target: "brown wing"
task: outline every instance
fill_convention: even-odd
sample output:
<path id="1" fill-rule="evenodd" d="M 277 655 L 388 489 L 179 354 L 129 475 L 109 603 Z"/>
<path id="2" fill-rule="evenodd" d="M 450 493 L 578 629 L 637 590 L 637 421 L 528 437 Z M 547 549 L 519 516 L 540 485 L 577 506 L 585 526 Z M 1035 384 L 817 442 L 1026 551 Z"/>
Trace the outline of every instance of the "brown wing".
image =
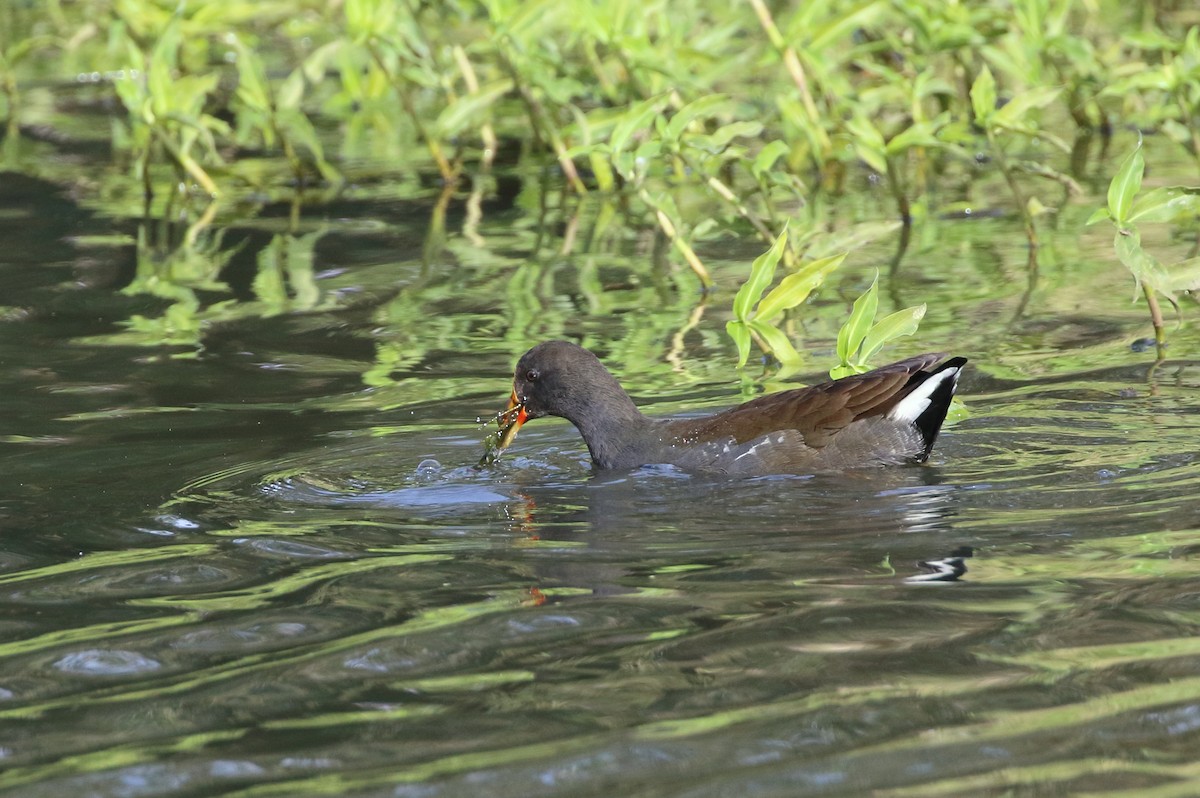
<path id="1" fill-rule="evenodd" d="M 708 418 L 672 422 L 673 431 L 683 438 L 699 441 L 731 439 L 740 444 L 773 432 L 791 430 L 799 432 L 806 446 L 816 449 L 826 446 L 831 438 L 855 420 L 884 415 L 908 393 L 908 385 L 913 375 L 941 361 L 945 355 L 938 353 L 929 353 L 893 363 L 867 373 L 809 387 L 766 395 Z"/>

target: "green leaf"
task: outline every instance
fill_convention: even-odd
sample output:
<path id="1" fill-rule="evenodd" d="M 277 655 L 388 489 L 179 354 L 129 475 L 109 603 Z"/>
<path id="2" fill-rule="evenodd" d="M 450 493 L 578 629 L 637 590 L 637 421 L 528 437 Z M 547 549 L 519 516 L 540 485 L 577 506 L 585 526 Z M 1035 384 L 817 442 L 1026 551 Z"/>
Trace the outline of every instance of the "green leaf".
<path id="1" fill-rule="evenodd" d="M 807 263 L 796 272 L 785 277 L 778 286 L 765 296 L 759 304 L 755 313 L 755 320 L 769 321 L 783 311 L 799 305 L 821 284 L 826 276 L 839 267 L 846 257 L 847 252 Z"/>
<path id="2" fill-rule="evenodd" d="M 749 327 L 763 339 L 774 357 L 782 364 L 786 366 L 794 365 L 800 362 L 802 358 L 783 332 L 770 323 L 755 319 L 749 323 Z"/>
<path id="3" fill-rule="evenodd" d="M 1123 226 L 1130 222 L 1129 216 L 1135 197 L 1140 189 L 1144 171 L 1144 160 L 1141 150 L 1141 140 L 1137 146 L 1125 160 L 1110 183 L 1107 195 L 1108 210 L 1115 223 Z"/>
<path id="4" fill-rule="evenodd" d="M 733 139 L 741 137 L 752 139 L 760 135 L 763 130 L 763 123 L 742 121 L 731 123 L 718 128 L 712 135 L 697 143 L 702 146 L 718 151 L 725 149 Z"/>
<path id="5" fill-rule="evenodd" d="M 777 264 L 781 258 L 787 239 L 787 230 L 786 225 L 770 249 L 752 263 L 750 276 L 736 294 L 733 305 L 734 317 L 740 321 L 748 321 L 750 310 L 766 288 L 772 281 Z"/>
<path id="6" fill-rule="evenodd" d="M 847 376 L 852 376 L 859 373 L 863 373 L 864 369 L 859 369 L 849 364 L 840 364 L 831 368 L 829 372 L 832 379 L 836 380 L 841 379 Z"/>
<path id="7" fill-rule="evenodd" d="M 887 174 L 888 166 L 885 155 L 885 146 L 883 136 L 872 121 L 863 116 L 857 116 L 847 121 L 846 128 L 851 135 L 856 155 L 872 169 L 881 174 Z"/>
<path id="8" fill-rule="evenodd" d="M 277 95 L 277 108 L 281 110 L 298 110 L 303 100 L 306 85 L 303 70 L 297 69 L 292 71 L 280 86 Z"/>
<path id="9" fill-rule="evenodd" d="M 1164 266 L 1152 255 L 1143 249 L 1140 242 L 1140 235 L 1135 232 L 1117 232 L 1114 242 L 1114 247 L 1120 260 L 1129 270 L 1134 277 L 1138 288 L 1143 284 L 1174 302 L 1170 276 Z"/>
<path id="10" fill-rule="evenodd" d="M 594 150 L 587 154 L 592 171 L 596 180 L 597 186 L 601 192 L 606 193 L 612 191 L 615 186 L 615 178 L 609 160 L 601 153 Z"/>
<path id="11" fill-rule="evenodd" d="M 1060 96 L 1061 89 L 1056 87 L 1039 87 L 1020 93 L 995 112 L 990 121 L 992 125 L 1005 128 L 1021 124 L 1030 110 L 1047 106 Z"/>
<path id="12" fill-rule="evenodd" d="M 1111 217 L 1107 207 L 1100 207 L 1102 208 L 1097 208 L 1085 222 L 1085 226 L 1090 226 L 1098 222 L 1111 219 Z"/>
<path id="13" fill-rule="evenodd" d="M 243 44 L 240 40 L 234 40 L 237 53 L 237 69 L 238 77 L 237 96 L 241 102 L 253 109 L 266 112 L 271 108 L 270 93 L 263 64 L 256 52 Z"/>
<path id="14" fill-rule="evenodd" d="M 671 145 L 678 141 L 686 129 L 694 120 L 703 115 L 711 116 L 713 110 L 728 103 L 729 96 L 720 94 L 703 97 L 684 106 L 672 116 L 662 135 L 663 140 Z"/>
<path id="15" fill-rule="evenodd" d="M 811 16 L 806 19 L 799 12 L 789 24 L 788 30 L 796 39 L 807 40 L 806 51 L 813 53 L 820 53 L 827 48 L 848 41 L 857 30 L 872 29 L 878 19 L 891 13 L 892 4 L 881 0 L 873 0 L 860 5 L 849 4 L 835 13 L 828 3 L 818 3 L 798 4 L 797 9 L 807 10 Z M 820 19 L 822 23 L 810 28 L 809 23 Z"/>
<path id="16" fill-rule="evenodd" d="M 306 79 L 312 84 L 320 84 L 328 72 L 333 71 L 330 63 L 339 57 L 348 42 L 344 39 L 338 39 L 318 47 L 304 61 L 301 68 Z"/>
<path id="17" fill-rule="evenodd" d="M 441 112 L 434 123 L 434 128 L 440 137 L 449 137 L 460 132 L 482 115 L 484 111 L 513 88 L 513 80 L 503 79 L 480 88 L 478 92 L 460 97 Z"/>
<path id="18" fill-rule="evenodd" d="M 855 302 L 850 316 L 839 330 L 837 345 L 837 353 L 842 363 L 849 363 L 853 361 L 874 320 L 878 305 L 878 270 L 870 287 Z"/>
<path id="19" fill-rule="evenodd" d="M 0 52 L 0 64 L 7 60 L 7 66 L 11 68 L 19 63 L 31 54 L 41 49 L 49 48 L 56 43 L 56 38 L 48 35 L 34 35 L 19 41 L 12 45 L 6 53 Z"/>
<path id="20" fill-rule="evenodd" d="M 1148 221 L 1152 222 L 1171 221 L 1183 214 L 1194 214 L 1200 212 L 1200 188 L 1175 186 L 1156 188 L 1136 198 L 1130 210 L 1127 222 Z"/>
<path id="21" fill-rule="evenodd" d="M 982 125 L 990 124 L 990 120 L 996 109 L 997 92 L 994 78 L 989 68 L 985 65 L 973 84 L 970 93 L 972 108 L 977 122 Z"/>
<path id="22" fill-rule="evenodd" d="M 863 342 L 858 361 L 864 365 L 886 344 L 897 338 L 914 334 L 917 330 L 920 322 L 926 313 L 927 308 L 926 304 L 921 305 L 894 312 L 873 326 Z"/>
<path id="23" fill-rule="evenodd" d="M 738 320 L 732 320 L 726 323 L 726 330 L 737 346 L 739 355 L 738 368 L 744 366 L 748 359 L 751 343 L 751 337 L 749 329 L 745 322 Z"/>
<path id="24" fill-rule="evenodd" d="M 609 140 L 609 144 L 614 154 L 622 152 L 632 137 L 639 131 L 647 128 L 653 118 L 660 110 L 666 101 L 664 97 L 654 97 L 633 106 L 626 111 L 614 127 Z"/>
<path id="25" fill-rule="evenodd" d="M 301 111 L 287 111 L 280 115 L 280 124 L 294 141 L 307 149 L 312 156 L 319 170 L 325 178 L 331 181 L 336 181 L 339 175 L 326 160 L 323 151 L 323 147 L 316 131 L 309 119 Z"/>
<path id="26" fill-rule="evenodd" d="M 1169 270 L 1169 287 L 1175 291 L 1184 291 L 1193 293 L 1200 292 L 1200 258 L 1190 258 L 1172 265 Z"/>
<path id="27" fill-rule="evenodd" d="M 948 118 L 944 120 L 940 116 L 938 120 L 929 121 L 915 124 L 902 131 L 887 142 L 885 149 L 887 156 L 895 155 L 915 147 L 940 147 L 944 145 L 935 135 L 937 129 L 944 125 Z"/>
<path id="28" fill-rule="evenodd" d="M 173 96 L 174 69 L 176 62 L 179 43 L 178 24 L 174 19 L 164 30 L 153 51 L 147 66 L 147 87 L 154 115 L 160 117 L 165 116 L 177 106 L 172 102 Z"/>
<path id="29" fill-rule="evenodd" d="M 790 153 L 790 148 L 786 142 L 777 139 L 767 144 L 757 155 L 752 163 L 751 170 L 756 179 L 760 179 L 768 171 L 773 168 L 776 161 Z"/>

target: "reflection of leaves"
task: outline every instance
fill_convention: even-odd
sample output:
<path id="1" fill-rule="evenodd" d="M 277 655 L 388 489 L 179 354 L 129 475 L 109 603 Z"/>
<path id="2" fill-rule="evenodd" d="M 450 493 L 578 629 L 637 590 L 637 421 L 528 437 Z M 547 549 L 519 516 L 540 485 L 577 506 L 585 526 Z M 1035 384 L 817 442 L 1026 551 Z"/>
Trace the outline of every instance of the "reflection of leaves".
<path id="1" fill-rule="evenodd" d="M 313 263 L 315 245 L 325 233 L 323 229 L 301 236 L 282 234 L 274 236 L 269 244 L 258 253 L 258 268 L 253 285 L 255 293 L 266 308 L 265 316 L 290 311 L 311 310 L 317 306 L 320 298 L 320 292 L 314 280 Z"/>

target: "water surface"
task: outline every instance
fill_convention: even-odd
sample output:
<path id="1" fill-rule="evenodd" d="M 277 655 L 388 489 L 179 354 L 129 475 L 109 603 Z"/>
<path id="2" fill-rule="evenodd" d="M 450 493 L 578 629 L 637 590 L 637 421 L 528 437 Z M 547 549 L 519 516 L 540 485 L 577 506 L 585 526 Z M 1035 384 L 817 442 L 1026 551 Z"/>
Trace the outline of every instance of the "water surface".
<path id="1" fill-rule="evenodd" d="M 595 348 L 652 414 L 725 407 L 758 390 L 753 368 L 739 381 L 723 329 L 733 289 L 758 245 L 714 243 L 706 253 L 723 289 L 704 303 L 685 273 L 660 271 L 636 238 L 601 253 L 564 255 L 543 244 L 544 222 L 498 194 L 472 240 L 462 233 L 462 197 L 450 205 L 445 236 L 431 246 L 425 226 L 436 191 L 398 199 L 345 198 L 304 210 L 302 232 L 279 235 L 260 217 L 229 228 L 216 251 L 235 250 L 219 273 L 227 288 L 196 287 L 200 328 L 165 346 L 138 332 L 178 301 L 138 290 L 137 223 L 78 206 L 56 183 L 4 177 L 0 190 L 0 459 L 0 783 L 10 795 L 686 796 L 1189 795 L 1200 791 L 1194 753 L 1200 740 L 1200 569 L 1194 560 L 1200 513 L 1200 370 L 1191 326 L 1175 331 L 1166 364 L 1133 346 L 1147 328 L 1105 240 L 1049 234 L 1038 279 L 1030 281 L 1017 220 L 947 221 L 889 277 L 890 303 L 930 302 L 920 335 L 892 349 L 893 357 L 945 348 L 973 359 L 960 391 L 966 402 L 926 467 L 728 481 L 659 467 L 596 474 L 569 424 L 538 420 L 494 467 L 476 468 L 486 431 L 474 422 L 502 407 L 514 358 L 535 341 L 566 335 Z M 794 379 L 819 378 L 847 303 L 892 256 L 885 241 L 813 304 L 802 328 L 813 365 Z M 918 581 L 926 561 L 970 548 L 966 574 L 955 582 Z M 273 293 L 261 277 L 285 247 L 310 259 Z"/>

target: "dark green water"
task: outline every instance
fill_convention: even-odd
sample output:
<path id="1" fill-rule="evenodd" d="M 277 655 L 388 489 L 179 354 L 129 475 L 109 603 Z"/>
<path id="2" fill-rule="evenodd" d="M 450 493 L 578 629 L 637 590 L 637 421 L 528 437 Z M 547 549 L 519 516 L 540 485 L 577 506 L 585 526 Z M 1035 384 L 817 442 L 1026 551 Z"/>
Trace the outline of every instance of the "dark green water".
<path id="1" fill-rule="evenodd" d="M 889 354 L 945 349 L 972 358 L 961 391 L 968 410 L 944 433 L 930 466 L 823 477 L 722 481 L 659 468 L 594 474 L 575 432 L 563 422 L 534 422 L 494 468 L 476 469 L 485 430 L 474 422 L 502 408 L 514 359 L 535 341 L 566 335 L 593 347 L 653 414 L 728 406 L 745 395 L 723 327 L 735 285 L 760 247 L 747 239 L 702 249 L 722 288 L 703 305 L 687 271 L 656 268 L 653 241 L 619 227 L 563 255 L 561 231 L 573 208 L 518 171 L 491 180 L 474 223 L 467 188 L 450 198 L 443 228 L 436 224 L 438 189 L 386 176 L 305 208 L 289 234 L 287 205 L 270 205 L 186 246 L 186 229 L 131 220 L 75 202 L 66 154 L 32 148 L 53 181 L 0 173 L 0 789 L 12 796 L 387 796 L 1200 795 L 1200 561 L 1200 378 L 1193 304 L 1163 366 L 1130 346 L 1149 331 L 1104 232 L 1078 234 L 1086 200 L 1047 230 L 1038 277 L 1030 281 L 1020 224 L 1009 218 L 928 221 L 896 273 L 887 276 L 894 239 L 859 253 L 794 328 L 812 354 L 811 379 L 830 365 L 835 330 L 876 266 L 885 270 L 887 308 L 929 302 L 922 331 Z M 973 547 L 965 578 L 949 585 L 912 582 L 917 562 Z M 886 201 L 850 198 L 843 220 L 885 218 Z"/>

